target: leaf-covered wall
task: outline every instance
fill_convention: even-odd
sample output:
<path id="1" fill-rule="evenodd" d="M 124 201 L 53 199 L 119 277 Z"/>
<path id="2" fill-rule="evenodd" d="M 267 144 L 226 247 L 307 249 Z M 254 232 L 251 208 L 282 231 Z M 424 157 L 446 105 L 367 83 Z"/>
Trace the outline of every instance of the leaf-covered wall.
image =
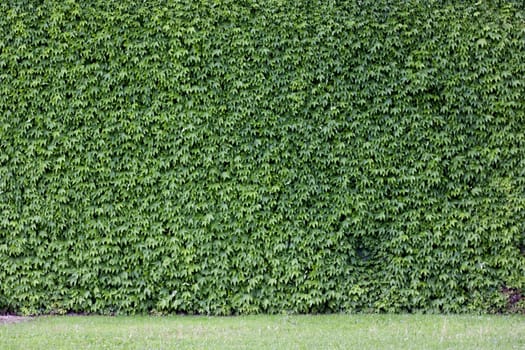
<path id="1" fill-rule="evenodd" d="M 520 251 L 525 241 L 525 10 L 520 2 L 503 1 L 373 0 L 93 0 L 9 0 L 0 2 L 0 309 L 28 313 L 69 311 L 107 313 L 177 312 L 221 314 L 266 312 L 403 311 L 500 311 L 506 306 L 502 288 L 525 288 L 525 258 Z"/>

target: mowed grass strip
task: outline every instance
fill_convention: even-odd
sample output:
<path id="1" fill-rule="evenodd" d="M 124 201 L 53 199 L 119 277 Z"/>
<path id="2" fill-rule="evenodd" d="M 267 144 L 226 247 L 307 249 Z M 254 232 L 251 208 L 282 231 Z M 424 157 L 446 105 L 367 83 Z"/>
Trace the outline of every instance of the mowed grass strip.
<path id="1" fill-rule="evenodd" d="M 360 349 L 525 349 L 525 316 L 424 315 L 329 315 L 307 316 L 268 316 L 260 315 L 237 317 L 172 316 L 166 317 L 122 317 L 76 316 L 38 317 L 26 322 L 0 325 L 0 349 Z"/>

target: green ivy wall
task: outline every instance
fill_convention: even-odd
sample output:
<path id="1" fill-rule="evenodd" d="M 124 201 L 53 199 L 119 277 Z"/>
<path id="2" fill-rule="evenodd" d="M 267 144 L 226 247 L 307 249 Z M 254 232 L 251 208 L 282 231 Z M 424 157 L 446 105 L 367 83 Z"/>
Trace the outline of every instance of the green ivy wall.
<path id="1" fill-rule="evenodd" d="M 115 313 L 198 313 L 213 314 L 364 311 L 505 312 L 507 301 L 502 289 L 525 287 L 525 185 L 525 9 L 520 1 L 326 0 L 93 0 L 8 0 L 0 2 L 0 310 L 25 313 L 72 312 Z"/>

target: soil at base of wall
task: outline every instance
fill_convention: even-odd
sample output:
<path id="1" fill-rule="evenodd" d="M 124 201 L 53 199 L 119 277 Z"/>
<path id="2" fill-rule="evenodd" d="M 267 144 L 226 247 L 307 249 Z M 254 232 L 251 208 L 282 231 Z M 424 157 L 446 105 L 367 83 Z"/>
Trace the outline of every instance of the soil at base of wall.
<path id="1" fill-rule="evenodd" d="M 0 325 L 15 323 L 17 323 L 30 320 L 32 318 L 28 317 L 24 317 L 11 315 L 0 315 Z"/>

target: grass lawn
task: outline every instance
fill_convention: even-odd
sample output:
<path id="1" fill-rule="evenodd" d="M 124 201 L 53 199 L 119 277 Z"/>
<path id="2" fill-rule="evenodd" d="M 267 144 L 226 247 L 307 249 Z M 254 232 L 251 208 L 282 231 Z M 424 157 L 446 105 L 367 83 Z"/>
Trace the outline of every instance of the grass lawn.
<path id="1" fill-rule="evenodd" d="M 40 317 L 24 322 L 0 325 L 0 349 L 213 349 L 425 349 L 525 349 L 525 316 L 419 315 L 334 315 L 312 316 L 284 316 L 206 317 L 202 316 L 134 317 L 63 316 L 57 317 Z"/>

